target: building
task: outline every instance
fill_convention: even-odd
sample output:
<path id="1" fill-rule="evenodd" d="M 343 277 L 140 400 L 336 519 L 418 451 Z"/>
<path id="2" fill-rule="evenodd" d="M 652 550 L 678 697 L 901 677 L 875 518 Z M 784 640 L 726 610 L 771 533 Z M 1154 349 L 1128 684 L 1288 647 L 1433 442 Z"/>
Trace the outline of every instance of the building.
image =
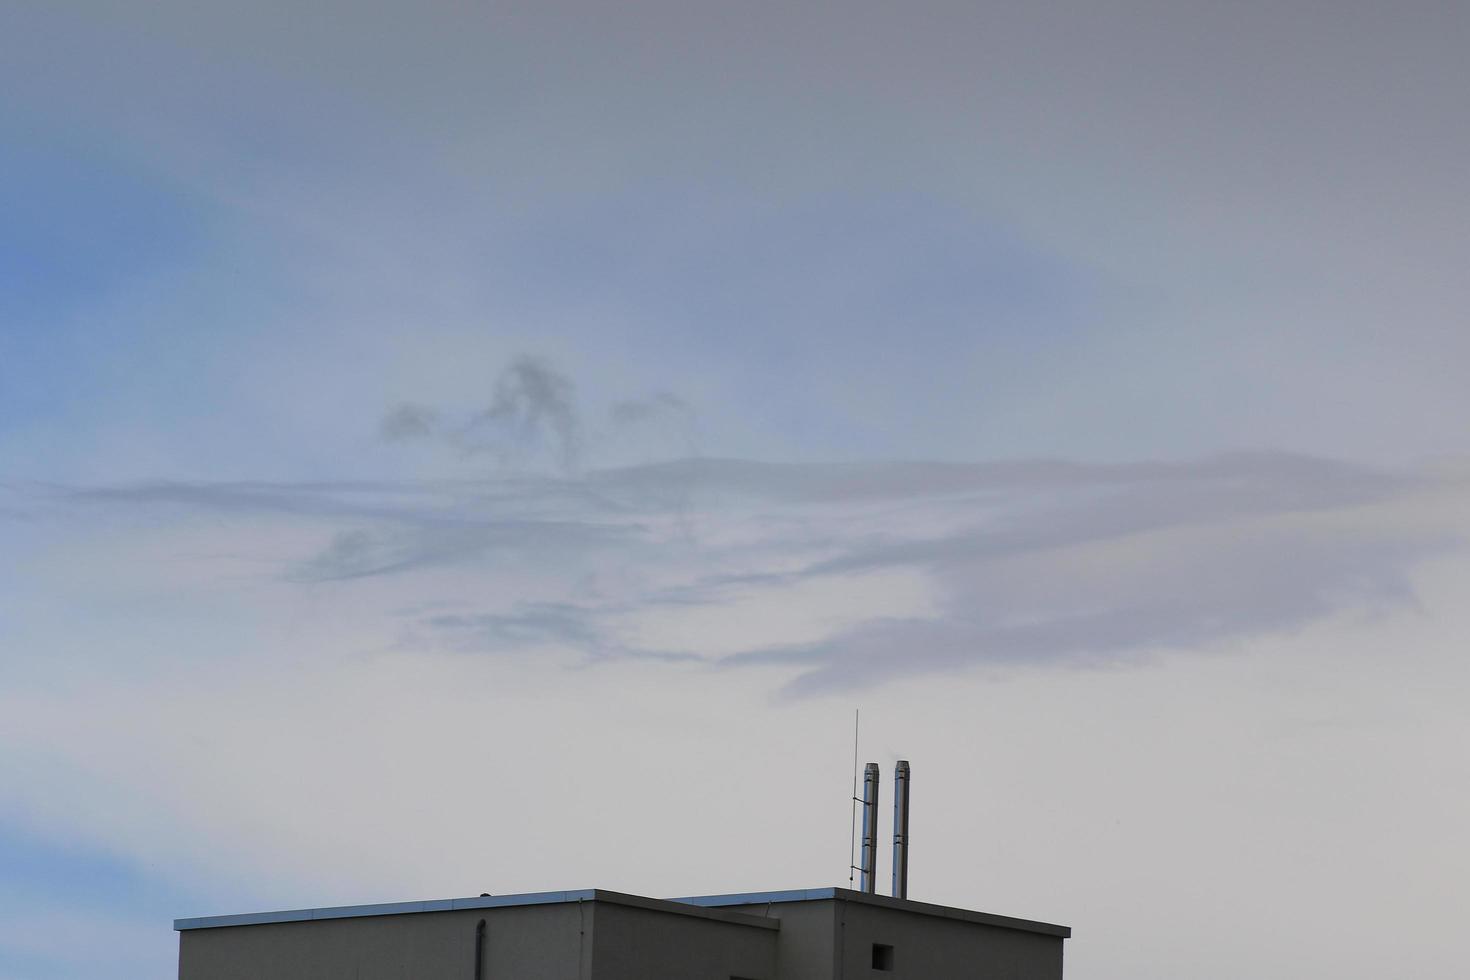
<path id="1" fill-rule="evenodd" d="M 869 762 L 863 775 L 862 809 L 861 890 L 834 888 L 659 899 L 595 889 L 184 919 L 174 921 L 180 936 L 179 980 L 856 980 L 1061 980 L 1067 927 L 907 900 L 910 766 L 901 760 L 895 770 L 892 898 L 875 894 L 879 767 Z"/>
<path id="2" fill-rule="evenodd" d="M 179 980 L 847 980 L 886 977 L 905 980 L 1061 980 L 1067 927 L 835 888 L 658 900 L 599 889 L 181 919 L 173 924 L 180 934 Z"/>

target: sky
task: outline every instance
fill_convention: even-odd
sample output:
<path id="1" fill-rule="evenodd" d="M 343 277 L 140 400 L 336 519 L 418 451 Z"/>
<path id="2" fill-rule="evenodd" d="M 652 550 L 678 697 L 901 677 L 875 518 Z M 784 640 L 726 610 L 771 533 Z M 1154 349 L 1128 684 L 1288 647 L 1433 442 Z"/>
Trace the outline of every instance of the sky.
<path id="1" fill-rule="evenodd" d="M 911 897 L 1071 925 L 1069 979 L 1456 976 L 1470 862 L 1470 670 L 1463 652 L 1470 573 L 1470 122 L 1470 7 L 1446 2 L 780 3 L 0 2 L 0 978 L 159 978 L 175 971 L 174 917 L 591 886 L 668 896 L 847 884 L 854 711 L 860 709 L 859 759 L 914 767 Z"/>

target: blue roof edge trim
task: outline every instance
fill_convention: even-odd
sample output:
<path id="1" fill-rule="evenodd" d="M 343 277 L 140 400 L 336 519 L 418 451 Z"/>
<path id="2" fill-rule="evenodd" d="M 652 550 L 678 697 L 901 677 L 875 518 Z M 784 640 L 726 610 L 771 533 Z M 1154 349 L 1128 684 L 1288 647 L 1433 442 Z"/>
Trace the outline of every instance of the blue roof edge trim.
<path id="1" fill-rule="evenodd" d="M 824 900 L 836 898 L 836 888 L 803 889 L 672 898 L 667 901 L 704 907 L 713 907 Z"/>

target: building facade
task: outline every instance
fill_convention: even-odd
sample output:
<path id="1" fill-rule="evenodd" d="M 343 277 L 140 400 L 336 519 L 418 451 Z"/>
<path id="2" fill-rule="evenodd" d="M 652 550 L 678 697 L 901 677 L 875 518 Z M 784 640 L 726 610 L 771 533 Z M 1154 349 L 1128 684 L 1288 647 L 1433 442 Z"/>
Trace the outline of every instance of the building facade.
<path id="1" fill-rule="evenodd" d="M 835 888 L 657 900 L 599 889 L 182 919 L 173 924 L 180 934 L 179 980 L 856 980 L 1061 980 L 1067 927 Z"/>

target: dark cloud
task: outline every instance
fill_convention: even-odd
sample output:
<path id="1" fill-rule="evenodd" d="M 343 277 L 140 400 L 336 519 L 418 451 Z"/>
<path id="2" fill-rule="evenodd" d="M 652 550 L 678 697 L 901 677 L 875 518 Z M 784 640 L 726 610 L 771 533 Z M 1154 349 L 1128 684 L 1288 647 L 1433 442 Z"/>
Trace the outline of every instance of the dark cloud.
<path id="1" fill-rule="evenodd" d="M 426 534 L 384 534 L 362 529 L 338 531 L 321 552 L 297 565 L 289 577 L 302 581 L 324 581 L 348 579 L 399 572 L 434 562 L 445 562 L 473 554 L 477 547 L 460 535 Z"/>
<path id="2" fill-rule="evenodd" d="M 460 651 L 501 653 L 546 647 L 558 647 L 575 651 L 587 662 L 615 659 L 642 659 L 669 662 L 695 662 L 705 659 L 690 653 L 641 650 L 623 645 L 608 635 L 599 622 L 605 610 L 568 603 L 519 603 L 508 613 L 442 614 L 422 618 L 416 625 L 433 636 L 432 642 Z"/>
<path id="3" fill-rule="evenodd" d="M 320 552 L 294 565 L 286 574 L 290 579 L 314 582 L 351 579 L 398 573 L 431 566 L 458 564 L 474 560 L 502 565 L 516 562 L 541 565 L 558 560 L 572 562 L 590 551 L 632 547 L 638 535 L 638 528 L 563 521 L 461 521 L 338 531 Z"/>
<path id="4" fill-rule="evenodd" d="M 453 644 L 460 647 L 502 649 L 508 646 L 540 645 L 544 643 L 568 644 L 590 651 L 601 649 L 603 641 L 586 608 L 564 603 L 523 603 L 514 612 L 499 614 L 466 614 L 448 613 L 425 617 L 420 624 L 452 638 Z"/>
<path id="5" fill-rule="evenodd" d="M 438 439 L 463 453 L 492 456 L 503 467 L 544 469 L 549 460 L 551 471 L 572 479 L 582 474 L 589 447 L 623 458 L 651 458 L 692 457 L 698 455 L 694 410 L 685 400 L 667 391 L 615 401 L 607 409 L 605 424 L 588 426 L 584 421 L 573 380 L 545 359 L 521 354 L 496 377 L 490 405 L 460 424 L 444 425 L 440 411 L 418 403 L 401 403 L 387 412 L 379 423 L 379 437 L 387 443 Z"/>
<path id="6" fill-rule="evenodd" d="M 575 384 L 542 359 L 523 355 L 510 364 L 496 381 L 491 405 L 457 435 L 457 444 L 466 450 L 493 453 L 506 463 L 549 450 L 564 472 L 573 473 L 579 468 L 581 451 L 581 427 L 576 405 Z"/>
<path id="7" fill-rule="evenodd" d="M 379 435 L 383 440 L 391 442 L 403 442 L 427 439 L 436 436 L 439 423 L 438 413 L 433 408 L 411 403 L 402 403 L 390 410 L 380 422 Z"/>

